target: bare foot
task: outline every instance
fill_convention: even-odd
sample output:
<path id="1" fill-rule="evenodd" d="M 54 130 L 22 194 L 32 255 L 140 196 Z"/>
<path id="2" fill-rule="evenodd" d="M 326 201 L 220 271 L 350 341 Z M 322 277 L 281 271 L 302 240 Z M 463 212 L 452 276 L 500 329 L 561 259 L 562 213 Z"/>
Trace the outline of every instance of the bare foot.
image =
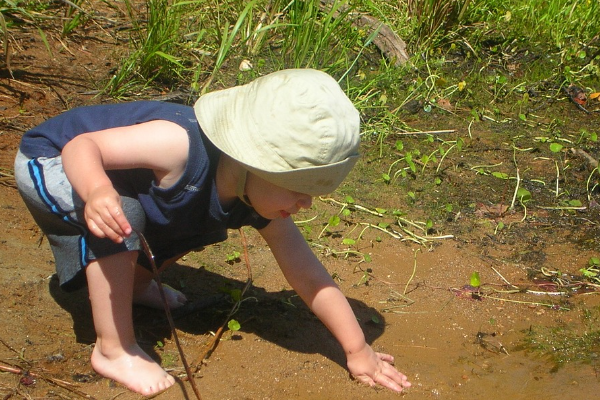
<path id="1" fill-rule="evenodd" d="M 135 304 L 157 309 L 164 309 L 164 305 L 162 300 L 157 282 L 155 280 L 151 280 L 146 286 L 141 288 L 135 287 L 134 292 L 133 303 Z M 167 304 L 171 310 L 181 307 L 187 302 L 186 296 L 181 292 L 167 285 L 163 284 L 163 288 L 167 303 Z"/>
<path id="2" fill-rule="evenodd" d="M 91 365 L 96 372 L 105 377 L 117 381 L 131 390 L 146 396 L 153 395 L 165 390 L 170 387 L 175 383 L 175 379 L 165 371 L 153 360 L 136 344 L 125 350 L 110 355 L 110 357 L 102 353 L 101 344 L 97 342 L 91 357 Z"/>

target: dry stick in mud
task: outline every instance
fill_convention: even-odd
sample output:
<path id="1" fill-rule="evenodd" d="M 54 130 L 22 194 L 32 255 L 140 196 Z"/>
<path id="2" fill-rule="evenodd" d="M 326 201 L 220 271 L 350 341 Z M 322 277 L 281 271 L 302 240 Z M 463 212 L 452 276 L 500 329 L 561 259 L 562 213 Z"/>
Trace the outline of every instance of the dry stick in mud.
<path id="1" fill-rule="evenodd" d="M 4 365 L 0 364 L 0 371 L 16 374 L 22 376 L 20 384 L 24 378 L 41 379 L 50 384 L 60 387 L 73 393 L 81 397 L 92 400 L 97 400 L 92 396 L 80 391 L 75 387 L 76 385 L 72 383 L 54 378 L 48 377 L 42 374 L 30 371 L 17 366 Z M 0 342 L 11 351 L 17 354 L 22 359 L 20 353 L 2 339 L 0 339 Z M 5 365 L 9 363 L 2 361 Z M 4 398 L 12 396 L 10 395 Z"/>
<path id="2" fill-rule="evenodd" d="M 242 229 L 240 227 L 239 232 L 242 240 L 244 252 L 244 258 L 247 269 L 247 281 L 241 292 L 239 300 L 234 305 L 225 319 L 223 323 L 216 332 L 213 338 L 205 347 L 206 349 L 194 363 L 196 365 L 195 372 L 198 372 L 202 365 L 203 361 L 209 357 L 213 353 L 217 346 L 228 322 L 232 315 L 237 311 L 245 293 L 252 283 L 252 273 L 249 258 L 246 237 Z"/>
<path id="3" fill-rule="evenodd" d="M 193 378 L 190 368 L 185 357 L 185 355 L 181 346 L 179 340 L 174 324 L 172 316 L 166 298 L 155 261 L 154 256 L 143 234 L 139 231 L 135 230 L 142 244 L 144 252 L 147 257 L 148 258 L 155 276 L 155 278 L 164 307 L 171 331 L 187 375 L 189 381 L 191 385 L 195 395 L 198 400 L 201 400 L 201 396 Z"/>

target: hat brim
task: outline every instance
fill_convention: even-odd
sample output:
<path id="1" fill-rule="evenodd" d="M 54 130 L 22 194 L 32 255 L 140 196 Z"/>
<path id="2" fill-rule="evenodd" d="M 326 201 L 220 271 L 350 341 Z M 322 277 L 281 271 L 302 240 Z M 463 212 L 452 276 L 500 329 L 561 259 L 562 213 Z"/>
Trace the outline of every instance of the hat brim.
<path id="1" fill-rule="evenodd" d="M 340 162 L 326 165 L 278 172 L 264 171 L 245 164 L 244 165 L 250 172 L 271 183 L 284 188 L 300 193 L 316 196 L 332 193 L 342 182 L 355 165 L 359 157 L 358 155 L 353 155 Z"/>

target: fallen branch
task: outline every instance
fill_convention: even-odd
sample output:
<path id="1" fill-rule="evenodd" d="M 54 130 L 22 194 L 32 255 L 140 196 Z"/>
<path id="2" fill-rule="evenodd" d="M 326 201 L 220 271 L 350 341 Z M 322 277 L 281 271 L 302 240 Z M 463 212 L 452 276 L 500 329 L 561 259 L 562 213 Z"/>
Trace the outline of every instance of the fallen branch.
<path id="1" fill-rule="evenodd" d="M 351 15 L 356 17 L 351 23 L 356 28 L 364 28 L 370 34 L 376 31 L 378 32 L 373 41 L 373 43 L 387 59 L 394 63 L 395 67 L 405 64 L 409 59 L 405 42 L 388 26 L 374 17 L 364 14 L 355 13 Z M 331 9 L 336 0 L 320 0 L 320 7 L 323 9 Z M 348 6 L 342 5 L 338 9 L 334 14 L 334 18 L 348 11 Z"/>

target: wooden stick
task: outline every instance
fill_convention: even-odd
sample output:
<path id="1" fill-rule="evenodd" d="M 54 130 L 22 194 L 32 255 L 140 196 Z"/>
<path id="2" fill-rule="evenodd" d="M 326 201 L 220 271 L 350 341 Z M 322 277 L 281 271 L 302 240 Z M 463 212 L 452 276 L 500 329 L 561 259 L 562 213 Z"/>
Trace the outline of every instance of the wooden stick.
<path id="1" fill-rule="evenodd" d="M 163 304 L 173 337 L 177 347 L 189 381 L 195 394 L 197 399 L 201 400 L 201 396 L 192 375 L 191 370 L 188 364 L 181 346 L 179 340 L 174 324 L 170 309 L 168 305 L 157 267 L 155 261 L 154 256 L 143 234 L 139 231 L 135 230 L 139 238 L 146 256 L 147 256 L 152 267 Z"/>
<path id="2" fill-rule="evenodd" d="M 80 391 L 74 387 L 76 386 L 69 382 L 53 378 L 50 378 L 40 374 L 22 369 L 23 368 L 12 366 L 8 366 L 0 364 L 0 371 L 8 372 L 19 375 L 23 375 L 27 374 L 31 377 L 41 379 L 49 383 L 60 387 L 78 395 L 79 396 L 92 400 L 96 399 L 92 396 Z"/>
<path id="3" fill-rule="evenodd" d="M 196 365 L 195 372 L 198 372 L 202 365 L 202 362 L 212 354 L 218 345 L 227 324 L 233 314 L 237 311 L 245 293 L 252 283 L 252 273 L 249 260 L 247 243 L 245 235 L 241 228 L 238 230 L 242 239 L 244 251 L 244 257 L 247 269 L 247 281 L 241 293 L 240 298 L 232 308 L 222 324 L 215 333 L 213 339 L 206 345 L 204 350 L 194 363 Z"/>

